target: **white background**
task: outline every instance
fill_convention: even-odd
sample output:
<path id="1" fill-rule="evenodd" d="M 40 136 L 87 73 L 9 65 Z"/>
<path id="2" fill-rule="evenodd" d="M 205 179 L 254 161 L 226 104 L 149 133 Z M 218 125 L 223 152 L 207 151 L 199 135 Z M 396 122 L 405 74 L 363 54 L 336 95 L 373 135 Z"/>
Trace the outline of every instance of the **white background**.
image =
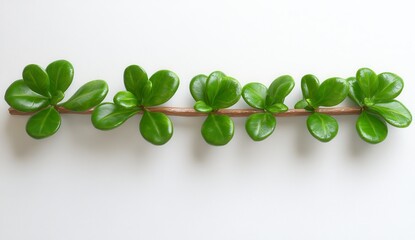
<path id="1" fill-rule="evenodd" d="M 0 147 L 0 239 L 287 239 L 415 239 L 415 189 L 414 124 L 406 129 L 389 128 L 389 136 L 382 144 L 370 145 L 360 140 L 355 130 L 356 116 L 338 117 L 340 128 L 338 135 L 331 143 L 323 144 L 312 138 L 307 131 L 304 118 L 279 118 L 277 128 L 273 135 L 263 142 L 255 143 L 245 134 L 243 118 L 235 119 L 236 132 L 233 140 L 223 148 L 206 145 L 199 133 L 203 118 L 172 118 L 175 128 L 172 140 L 160 148 L 147 143 L 138 132 L 139 116 L 134 117 L 116 130 L 105 132 L 94 129 L 88 116 L 65 114 L 60 131 L 52 137 L 38 141 L 27 136 L 25 130 L 26 116 L 9 116 L 6 102 L 0 101 L 1 142 Z M 291 107 L 300 97 L 299 83 L 303 75 L 313 73 L 323 80 L 331 76 L 350 77 L 361 67 L 369 67 L 377 72 L 390 71 L 399 74 L 406 82 L 405 88 L 399 99 L 414 113 L 415 64 L 415 18 L 413 1 L 364 1 L 360 0 L 338 1 L 315 0 L 311 1 L 219 1 L 104 1 L 100 0 L 42 1 L 0 0 L 0 81 L 2 94 L 13 81 L 20 78 L 25 65 L 35 63 L 45 66 L 56 59 L 68 59 L 75 66 L 75 78 L 67 97 L 88 80 L 105 79 L 111 88 L 106 100 L 110 101 L 116 92 L 123 89 L 122 75 L 125 67 L 131 64 L 141 65 L 150 75 L 160 69 L 171 69 L 180 76 L 181 84 L 177 93 L 165 106 L 193 106 L 188 89 L 189 81 L 195 75 L 220 70 L 246 84 L 255 81 L 268 84 L 280 75 L 291 74 L 298 84 L 286 101 Z M 235 107 L 248 107 L 241 100 Z"/>

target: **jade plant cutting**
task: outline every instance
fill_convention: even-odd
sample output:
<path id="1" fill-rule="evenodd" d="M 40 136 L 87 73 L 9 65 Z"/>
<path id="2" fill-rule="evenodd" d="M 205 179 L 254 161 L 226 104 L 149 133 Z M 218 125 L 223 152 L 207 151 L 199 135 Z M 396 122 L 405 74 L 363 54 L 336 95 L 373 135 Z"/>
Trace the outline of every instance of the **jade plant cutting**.
<path id="1" fill-rule="evenodd" d="M 295 81 L 290 75 L 284 75 L 277 78 L 268 87 L 258 82 L 248 83 L 242 88 L 237 80 L 217 70 L 208 75 L 197 75 L 190 80 L 190 94 L 196 102 L 193 108 L 159 106 L 170 100 L 179 88 L 179 78 L 174 72 L 167 70 L 159 70 L 149 78 L 144 69 L 136 65 L 128 66 L 123 73 L 125 90 L 118 91 L 113 97 L 113 101 L 102 103 L 108 92 L 107 82 L 100 80 L 93 80 L 80 87 L 68 100 L 64 101 L 66 91 L 72 82 L 74 75 L 73 65 L 65 60 L 57 60 L 48 65 L 45 70 L 34 64 L 27 65 L 23 70 L 22 79 L 13 82 L 5 92 L 5 100 L 10 106 L 9 113 L 21 115 L 31 115 L 26 125 L 26 131 L 32 138 L 39 139 L 49 137 L 57 131 L 61 124 L 61 113 L 89 113 L 94 127 L 101 130 L 110 130 L 116 128 L 135 115 L 142 115 L 138 128 L 144 139 L 155 145 L 163 145 L 171 139 L 173 134 L 173 124 L 168 115 L 179 116 L 206 116 L 201 128 L 201 135 L 208 144 L 219 146 L 226 145 L 233 138 L 235 129 L 232 117 L 246 117 L 245 128 L 248 136 L 255 141 L 262 141 L 273 133 L 277 124 L 277 117 L 292 116 L 307 116 L 306 125 L 308 130 L 313 137 L 322 142 L 329 142 L 338 134 L 339 125 L 333 115 L 357 114 L 356 129 L 362 140 L 374 144 L 384 141 L 388 132 L 387 124 L 401 128 L 409 126 L 412 120 L 412 114 L 402 103 L 395 99 L 403 91 L 404 82 L 398 75 L 388 72 L 378 74 L 367 68 L 360 68 L 354 77 L 345 78 L 333 77 L 321 82 L 313 75 L 307 74 L 301 80 L 302 99 L 295 104 L 294 109 L 290 109 L 284 102 L 295 86 Z M 251 108 L 241 109 L 230 108 L 240 100 L 241 96 Z M 357 105 L 338 107 L 348 97 Z"/>
<path id="2" fill-rule="evenodd" d="M 70 99 L 62 103 L 60 103 L 65 97 L 65 92 L 71 84 L 74 76 L 74 70 L 72 64 L 65 60 L 58 60 L 49 64 L 45 70 L 39 66 L 34 64 L 27 65 L 23 70 L 22 79 L 12 83 L 6 91 L 5 96 L 6 102 L 13 108 L 19 111 L 25 112 L 34 113 L 29 119 L 26 125 L 26 131 L 32 137 L 38 139 L 48 137 L 56 133 L 61 124 L 61 117 L 58 111 L 61 107 L 69 111 L 81 112 L 89 109 L 100 103 L 105 97 L 108 91 L 108 87 L 106 82 L 102 80 L 97 80 L 91 81 L 80 87 Z"/>

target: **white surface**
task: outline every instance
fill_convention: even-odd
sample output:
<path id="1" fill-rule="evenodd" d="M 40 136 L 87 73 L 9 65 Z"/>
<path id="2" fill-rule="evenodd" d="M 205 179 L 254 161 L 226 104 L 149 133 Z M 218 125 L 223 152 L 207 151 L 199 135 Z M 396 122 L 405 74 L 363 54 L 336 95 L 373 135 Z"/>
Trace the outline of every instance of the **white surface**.
<path id="1" fill-rule="evenodd" d="M 279 118 L 276 132 L 267 141 L 253 143 L 244 131 L 244 119 L 236 119 L 235 138 L 225 147 L 212 147 L 205 144 L 200 135 L 201 118 L 173 118 L 175 130 L 172 140 L 162 147 L 151 146 L 138 133 L 138 116 L 116 130 L 104 132 L 93 129 L 88 116 L 64 115 L 61 128 L 55 136 L 41 141 L 31 140 L 24 131 L 27 117 L 8 116 L 6 103 L 1 100 L 0 221 L 0 239 L 313 239 L 415 239 L 415 191 L 414 124 L 406 129 L 389 128 L 388 140 L 378 145 L 369 145 L 359 139 L 354 127 L 356 116 L 339 117 L 340 130 L 338 136 L 329 144 L 322 144 L 312 138 L 307 131 L 304 118 Z M 68 95 L 90 79 L 105 79 L 110 85 L 109 101 L 118 90 L 123 90 L 122 75 L 124 68 L 130 64 L 139 64 L 151 74 L 160 69 L 171 69 L 181 77 L 181 85 L 177 93 L 166 105 L 171 106 L 192 106 L 193 102 L 188 91 L 189 80 L 196 74 L 220 70 L 238 79 L 243 84 L 254 81 L 268 84 L 279 75 L 291 74 L 298 84 L 286 102 L 291 106 L 300 98 L 300 77 L 310 72 L 323 79 L 333 76 L 350 77 L 360 67 L 372 67 L 376 72 L 389 71 L 396 72 L 404 78 L 406 85 L 399 99 L 414 113 L 414 91 L 415 19 L 413 1 L 236 1 L 69 1 L 34 1 L 0 0 L 0 82 L 2 95 L 9 84 L 19 78 L 24 65 L 35 63 L 45 66 L 55 59 L 68 59 L 75 66 L 75 78 Z M 241 100 L 236 107 L 246 106 Z"/>

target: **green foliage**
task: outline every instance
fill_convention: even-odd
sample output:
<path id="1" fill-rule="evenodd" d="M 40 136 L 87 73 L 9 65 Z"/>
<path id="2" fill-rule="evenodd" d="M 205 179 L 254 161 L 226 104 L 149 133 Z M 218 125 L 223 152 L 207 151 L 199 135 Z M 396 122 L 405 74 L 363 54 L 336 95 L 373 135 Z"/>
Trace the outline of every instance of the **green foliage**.
<path id="1" fill-rule="evenodd" d="M 4 98 L 9 105 L 16 110 L 33 114 L 27 121 L 26 130 L 29 135 L 36 139 L 46 138 L 56 133 L 62 123 L 59 111 L 83 112 L 92 109 L 91 120 L 94 127 L 101 130 L 115 129 L 137 113 L 143 114 L 139 124 L 139 130 L 144 139 L 155 145 L 162 145 L 168 142 L 173 134 L 173 125 L 166 113 L 154 107 L 165 103 L 173 97 L 179 86 L 179 78 L 173 71 L 161 70 L 149 77 L 142 67 L 135 65 L 128 66 L 123 73 L 125 89 L 115 94 L 112 102 L 102 103 L 108 92 L 108 84 L 102 80 L 93 80 L 83 85 L 68 99 L 64 102 L 65 92 L 73 81 L 74 71 L 72 64 L 65 60 L 58 60 L 49 64 L 46 69 L 34 64 L 27 65 L 23 70 L 22 79 L 14 81 L 6 90 Z M 305 109 L 309 114 L 306 121 L 307 128 L 312 136 L 322 142 L 329 142 L 337 135 L 339 127 L 336 119 L 324 113 L 323 107 L 332 107 L 341 103 L 347 96 L 362 109 L 356 123 L 357 132 L 364 141 L 375 144 L 385 140 L 388 133 L 387 123 L 398 128 L 408 127 L 412 121 L 412 114 L 402 103 L 395 99 L 403 90 L 404 82 L 398 75 L 388 72 L 377 74 L 367 67 L 357 70 L 356 76 L 345 79 L 333 77 L 321 82 L 312 74 L 305 75 L 301 80 L 302 99 L 295 104 L 294 109 Z M 240 110 L 239 114 L 246 115 L 247 111 L 252 113 L 246 119 L 245 128 L 248 135 L 255 141 L 263 141 L 275 131 L 278 114 L 288 111 L 288 106 L 284 104 L 285 99 L 291 92 L 295 84 L 292 76 L 284 75 L 277 78 L 268 87 L 258 82 L 248 83 L 242 88 L 237 80 L 219 71 L 215 71 L 208 76 L 201 74 L 194 77 L 189 84 L 190 92 L 195 101 L 194 110 L 207 116 L 201 128 L 201 134 L 205 141 L 211 145 L 220 146 L 227 144 L 234 135 L 234 122 L 225 109 L 234 105 L 242 96 L 246 103 L 255 110 Z"/>
<path id="2" fill-rule="evenodd" d="M 108 87 L 105 81 L 99 80 L 91 81 L 83 86 L 65 103 L 59 104 L 65 97 L 64 93 L 73 81 L 74 71 L 72 64 L 65 60 L 58 60 L 51 63 L 47 66 L 46 71 L 39 66 L 34 64 L 27 65 L 22 72 L 23 80 L 18 80 L 12 83 L 5 92 L 5 101 L 14 109 L 24 112 L 37 112 L 27 121 L 26 130 L 29 135 L 34 138 L 39 139 L 48 137 L 54 134 L 60 128 L 61 120 L 59 113 L 55 108 L 62 107 L 72 111 L 84 111 L 94 107 L 100 103 L 105 97 L 108 91 Z"/>
<path id="3" fill-rule="evenodd" d="M 398 76 L 396 74 L 387 72 L 376 75 L 376 73 L 370 69 L 366 68 L 362 68 L 357 71 L 356 78 L 349 78 L 348 81 L 351 89 L 349 93 L 350 98 L 357 104 L 362 107 L 362 112 L 357 121 L 356 128 L 361 138 L 365 141 L 371 143 L 380 143 L 387 137 L 387 126 L 385 121 L 393 126 L 402 128 L 409 126 L 412 120 L 412 116 L 408 109 L 401 103 L 394 99 L 402 92 L 404 85 L 403 80 Z"/>
<path id="4" fill-rule="evenodd" d="M 304 76 L 301 81 L 301 86 L 303 98 L 295 104 L 295 109 L 305 109 L 313 113 L 307 118 L 307 128 L 311 135 L 320 141 L 327 142 L 333 139 L 337 135 L 338 129 L 338 124 L 336 119 L 328 115 L 317 112 L 320 106 L 331 107 L 340 104 L 347 96 L 349 92 L 349 85 L 346 80 L 339 78 L 330 78 L 324 81 L 320 84 L 318 79 L 313 75 L 309 74 Z"/>
<path id="5" fill-rule="evenodd" d="M 269 88 L 260 83 L 249 83 L 242 88 L 242 97 L 248 105 L 254 108 L 262 110 L 265 113 L 259 113 L 249 116 L 246 122 L 245 127 L 248 134 L 254 141 L 261 141 L 268 137 L 275 130 L 276 124 L 276 120 L 273 114 L 285 112 L 289 109 L 284 103 L 285 99 L 294 87 L 295 83 L 292 77 L 287 75 L 279 77 L 272 82 Z"/>
<path id="6" fill-rule="evenodd" d="M 178 88 L 179 84 L 179 78 L 174 72 L 166 70 L 161 70 L 153 74 L 149 79 L 144 69 L 136 65 L 131 65 L 126 68 L 124 72 L 124 84 L 127 91 L 121 91 L 116 94 L 113 99 L 114 103 L 103 103 L 97 106 L 92 113 L 91 120 L 93 124 L 97 129 L 104 130 L 109 130 L 118 127 L 135 114 L 139 112 L 143 112 L 143 116 L 140 121 L 139 128 L 142 136 L 149 142 L 155 145 L 162 145 L 166 143 L 171 139 L 173 132 L 173 125 L 170 119 L 163 113 L 149 111 L 147 108 L 165 103 L 174 95 Z"/>
<path id="7" fill-rule="evenodd" d="M 193 78 L 190 83 L 190 92 L 196 102 L 194 108 L 196 111 L 209 114 L 202 126 L 202 135 L 206 142 L 212 145 L 224 145 L 232 139 L 234 131 L 234 123 L 230 117 L 222 115 L 217 115 L 216 112 L 220 109 L 231 107 L 233 105 L 241 98 L 241 87 L 238 81 L 234 78 L 230 77 L 219 71 L 216 71 L 211 73 L 207 78 L 205 75 L 198 75 Z"/>

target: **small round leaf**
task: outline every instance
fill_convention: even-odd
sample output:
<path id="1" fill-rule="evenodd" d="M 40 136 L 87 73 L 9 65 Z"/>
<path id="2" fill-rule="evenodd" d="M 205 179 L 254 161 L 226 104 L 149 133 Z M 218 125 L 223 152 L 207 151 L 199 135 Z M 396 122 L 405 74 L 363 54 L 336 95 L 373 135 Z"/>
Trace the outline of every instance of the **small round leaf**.
<path id="1" fill-rule="evenodd" d="M 250 106 L 254 108 L 260 109 L 264 109 L 265 107 L 265 101 L 267 94 L 267 90 L 266 86 L 261 83 L 249 83 L 243 87 L 242 90 L 242 96 L 246 103 Z"/>
<path id="2" fill-rule="evenodd" d="M 391 100 L 393 101 L 382 103 L 377 103 L 368 108 L 376 112 L 380 115 L 390 124 L 396 127 L 404 128 L 409 126 L 412 120 L 412 116 L 408 109 L 401 103 L 400 102 L 396 100 Z"/>
<path id="3" fill-rule="evenodd" d="M 274 105 L 272 104 L 279 103 L 283 103 L 285 99 L 286 96 L 291 92 L 295 85 L 295 83 L 292 77 L 288 75 L 284 75 L 279 77 L 273 81 L 268 89 L 267 94 L 266 102 L 267 106 Z"/>
<path id="4" fill-rule="evenodd" d="M 365 97 L 370 98 L 374 96 L 378 89 L 379 81 L 378 83 L 378 78 L 375 72 L 368 68 L 362 68 L 357 71 L 356 78 L 359 85 Z"/>
<path id="5" fill-rule="evenodd" d="M 358 118 L 357 122 L 356 123 L 356 128 L 359 135 L 363 140 L 369 143 L 373 143 L 374 144 L 382 142 L 386 137 L 388 133 L 388 130 L 386 125 L 385 122 L 380 119 L 376 116 L 367 112 L 368 111 L 363 111 Z"/>
<path id="6" fill-rule="evenodd" d="M 294 108 L 297 109 L 304 109 L 309 105 L 307 101 L 304 99 L 303 99 L 299 101 L 295 104 Z"/>
<path id="7" fill-rule="evenodd" d="M 213 111 L 212 107 L 211 107 L 208 105 L 203 101 L 197 101 L 194 106 L 194 109 L 199 112 L 206 113 Z"/>
<path id="8" fill-rule="evenodd" d="M 135 65 L 130 65 L 125 69 L 124 74 L 124 83 L 126 90 L 132 93 L 136 96 L 138 101 L 141 105 L 142 102 L 143 96 L 143 89 L 146 85 L 146 84 L 149 80 L 147 74 L 144 69 L 139 66 Z"/>
<path id="9" fill-rule="evenodd" d="M 214 109 L 228 108 L 236 103 L 240 99 L 241 95 L 241 87 L 239 83 L 236 79 L 227 76 L 221 72 L 217 71 L 209 75 L 206 84 L 206 89 L 207 103 Z"/>
<path id="10" fill-rule="evenodd" d="M 23 71 L 23 79 L 29 88 L 33 91 L 44 96 L 49 97 L 50 97 L 49 88 L 50 84 L 50 81 L 47 73 L 39 66 L 34 64 L 30 64 L 25 67 Z"/>
<path id="11" fill-rule="evenodd" d="M 276 113 L 280 113 L 285 112 L 289 109 L 288 108 L 285 104 L 281 103 L 276 103 L 272 105 L 267 107 L 266 108 L 267 111 L 274 114 Z"/>
<path id="12" fill-rule="evenodd" d="M 174 72 L 166 70 L 160 70 L 152 75 L 150 78 L 152 84 L 151 88 L 151 92 L 147 98 L 143 99 L 143 105 L 148 106 L 156 106 L 164 103 L 168 101 L 174 95 L 177 90 L 179 86 L 179 78 Z"/>
<path id="13" fill-rule="evenodd" d="M 234 124 L 232 120 L 229 116 L 225 115 L 221 115 L 209 114 L 209 115 L 204 122 L 202 126 L 201 132 L 203 137 L 206 142 L 212 145 L 219 146 L 226 145 L 232 138 L 234 134 Z"/>
<path id="14" fill-rule="evenodd" d="M 331 140 L 337 135 L 338 131 L 338 124 L 336 119 L 328 115 L 324 114 L 316 113 L 312 113 L 307 119 L 307 127 L 309 131 L 312 135 L 314 137 L 320 141 L 325 142 L 327 142 Z"/>
<path id="15" fill-rule="evenodd" d="M 65 60 L 58 60 L 53 62 L 47 66 L 46 71 L 49 77 L 50 82 L 50 86 L 49 88 L 52 95 L 53 96 L 57 94 L 59 94 L 58 91 L 65 92 L 71 84 L 74 76 L 74 69 L 71 63 Z"/>
<path id="16" fill-rule="evenodd" d="M 129 108 L 136 107 L 138 103 L 136 96 L 132 93 L 128 91 L 120 91 L 115 95 L 113 100 L 115 104 L 120 106 L 122 107 Z"/>
<path id="17" fill-rule="evenodd" d="M 357 105 L 362 106 L 364 105 L 364 100 L 365 98 L 363 93 L 355 77 L 351 77 L 347 79 L 347 81 L 349 85 L 349 93 L 348 95 Z"/>
<path id="18" fill-rule="evenodd" d="M 17 80 L 10 85 L 6 91 L 5 95 L 5 99 L 8 104 L 13 108 L 19 111 L 26 112 L 33 112 L 41 109 L 45 107 L 50 104 L 49 98 L 34 92 L 27 85 L 23 80 Z"/>
<path id="19" fill-rule="evenodd" d="M 164 113 L 156 112 L 144 111 L 143 117 L 140 122 L 139 128 L 142 135 L 146 140 L 155 145 L 162 145 L 169 141 L 173 134 L 173 125 L 171 121 Z"/>
<path id="20" fill-rule="evenodd" d="M 397 97 L 401 92 L 404 86 L 404 82 L 403 81 L 400 77 L 395 74 L 387 72 L 378 75 L 378 88 L 374 96 L 375 101 L 386 101 L 391 100 Z"/>
<path id="21" fill-rule="evenodd" d="M 319 86 L 319 81 L 317 77 L 311 74 L 306 74 L 308 75 L 303 76 L 301 80 L 301 87 L 303 95 L 303 96 L 306 100 L 307 98 L 315 100 Z"/>
<path id="22" fill-rule="evenodd" d="M 102 103 L 96 107 L 93 111 L 91 116 L 91 120 L 95 128 L 102 130 L 109 130 L 115 128 L 119 126 L 131 117 L 141 110 L 137 108 L 124 108 L 120 106 L 116 105 L 112 103 Z"/>
<path id="23" fill-rule="evenodd" d="M 343 79 L 339 78 L 332 78 L 325 80 L 320 86 L 317 92 L 316 100 L 313 105 L 320 106 L 325 106 L 327 107 L 334 106 L 342 102 L 347 96 L 349 91 L 349 87 L 347 82 Z"/>
<path id="24" fill-rule="evenodd" d="M 201 74 L 192 78 L 192 79 L 189 86 L 191 94 L 195 101 L 206 101 L 205 91 L 206 89 L 206 84 L 207 76 L 202 74 Z"/>
<path id="25" fill-rule="evenodd" d="M 245 126 L 245 128 L 249 136 L 255 141 L 259 141 L 263 140 L 273 133 L 274 130 L 276 125 L 276 120 L 274 116 L 272 114 L 268 113 L 257 113 L 250 115 L 247 119 Z"/>
<path id="26" fill-rule="evenodd" d="M 108 92 L 108 86 L 106 82 L 102 80 L 94 80 L 87 83 L 80 87 L 70 99 L 66 102 L 62 104 L 64 108 L 74 111 L 85 111 L 94 107 L 103 101 L 106 96 Z"/>
<path id="27" fill-rule="evenodd" d="M 36 139 L 40 139 L 48 137 L 56 133 L 59 128 L 61 124 L 61 118 L 59 112 L 53 107 L 49 107 L 36 113 L 30 117 L 26 125 L 26 132 L 32 137 Z"/>

